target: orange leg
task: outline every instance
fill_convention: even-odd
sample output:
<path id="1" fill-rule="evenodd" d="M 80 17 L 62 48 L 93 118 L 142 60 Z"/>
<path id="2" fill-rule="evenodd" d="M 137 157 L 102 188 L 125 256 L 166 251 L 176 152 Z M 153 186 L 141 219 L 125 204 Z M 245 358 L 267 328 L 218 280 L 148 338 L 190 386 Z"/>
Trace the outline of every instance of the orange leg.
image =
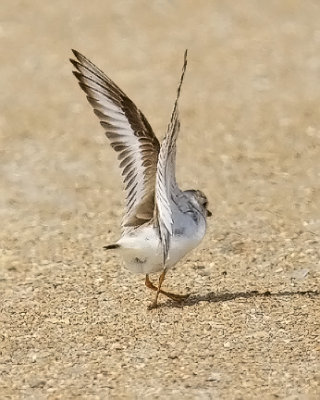
<path id="1" fill-rule="evenodd" d="M 188 298 L 189 294 L 183 295 L 176 294 L 165 291 L 161 289 L 162 284 L 165 278 L 166 273 L 166 269 L 164 269 L 159 278 L 159 286 L 157 287 L 150 281 L 149 276 L 150 275 L 146 275 L 145 284 L 147 287 L 157 292 L 155 298 L 153 302 L 149 307 L 150 309 L 158 307 L 157 306 L 157 302 L 159 294 L 161 293 L 173 300 L 179 302 L 180 302 Z"/>

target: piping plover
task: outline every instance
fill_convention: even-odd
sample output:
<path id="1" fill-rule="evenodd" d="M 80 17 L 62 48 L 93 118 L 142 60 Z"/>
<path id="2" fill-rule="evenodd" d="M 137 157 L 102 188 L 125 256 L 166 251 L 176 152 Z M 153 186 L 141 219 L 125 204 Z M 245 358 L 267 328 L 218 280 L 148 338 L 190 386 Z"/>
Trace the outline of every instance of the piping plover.
<path id="1" fill-rule="evenodd" d="M 187 63 L 187 51 L 185 52 L 183 68 L 169 125 L 161 146 L 145 116 L 117 85 L 90 61 L 77 51 L 73 50 L 76 60 L 70 60 L 75 68 L 73 72 L 98 118 L 113 149 L 117 152 L 126 192 L 126 211 L 122 223 L 122 236 L 116 243 L 103 247 L 108 250 L 113 249 L 122 255 L 129 270 L 146 275 L 145 285 L 157 293 L 150 308 L 156 308 L 159 292 L 176 301 L 181 301 L 189 295 L 179 295 L 164 291 L 161 287 L 168 269 L 176 264 L 179 260 L 200 243 L 206 232 L 206 217 L 212 214 L 207 208 L 208 200 L 200 190 L 191 190 L 181 191 L 176 182 L 175 174 L 176 142 L 180 126 L 178 111 L 178 102 Z M 157 287 L 149 280 L 149 273 L 161 272 Z"/>

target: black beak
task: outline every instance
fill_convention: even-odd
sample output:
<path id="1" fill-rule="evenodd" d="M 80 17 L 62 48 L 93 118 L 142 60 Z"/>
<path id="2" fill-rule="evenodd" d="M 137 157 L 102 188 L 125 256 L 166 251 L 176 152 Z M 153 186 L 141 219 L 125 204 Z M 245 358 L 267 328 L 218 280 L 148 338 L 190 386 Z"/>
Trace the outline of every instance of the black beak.
<path id="1" fill-rule="evenodd" d="M 207 212 L 207 217 L 211 217 L 212 216 L 212 212 L 208 210 L 206 210 Z"/>

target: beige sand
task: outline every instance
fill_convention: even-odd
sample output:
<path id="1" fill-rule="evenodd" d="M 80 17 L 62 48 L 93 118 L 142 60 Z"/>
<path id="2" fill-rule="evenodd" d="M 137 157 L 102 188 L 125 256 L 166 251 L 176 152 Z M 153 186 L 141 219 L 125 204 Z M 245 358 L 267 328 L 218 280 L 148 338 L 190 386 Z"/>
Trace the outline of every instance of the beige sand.
<path id="1" fill-rule="evenodd" d="M 102 1 L 16 1 L 2 0 L 0 12 L 1 72 L 0 77 L 1 190 L 0 327 L 0 399 L 320 399 L 320 298 L 319 294 L 320 176 L 320 6 L 317 0 L 243 1 Z M 182 129 L 179 142 L 178 177 L 183 188 L 198 188 L 208 194 L 213 214 L 204 244 L 172 271 L 165 282 L 166 287 L 181 293 L 189 290 L 192 294 L 184 306 L 177 306 L 165 298 L 160 299 L 161 307 L 151 312 L 146 309 L 152 295 L 143 285 L 143 277 L 131 275 L 114 254 L 104 252 L 101 247 L 118 238 L 123 199 L 115 155 L 105 141 L 104 134 L 71 73 L 70 47 L 82 51 L 110 75 L 142 109 L 159 137 L 163 136 L 171 112 L 185 48 L 189 48 L 189 64 L 181 101 Z"/>

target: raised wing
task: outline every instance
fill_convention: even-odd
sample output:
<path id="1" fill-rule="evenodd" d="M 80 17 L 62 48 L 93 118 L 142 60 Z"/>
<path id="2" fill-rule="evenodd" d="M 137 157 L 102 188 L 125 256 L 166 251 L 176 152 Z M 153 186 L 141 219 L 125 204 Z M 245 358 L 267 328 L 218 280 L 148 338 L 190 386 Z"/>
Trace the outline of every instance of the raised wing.
<path id="1" fill-rule="evenodd" d="M 177 92 L 177 95 L 170 121 L 165 138 L 162 143 L 159 155 L 156 180 L 156 199 L 158 223 L 159 227 L 163 253 L 163 262 L 164 266 L 167 259 L 170 243 L 170 239 L 173 233 L 172 228 L 173 223 L 171 207 L 173 198 L 180 193 L 176 182 L 175 173 L 176 147 L 176 142 L 180 126 L 178 111 L 178 102 L 185 72 L 187 64 L 187 49 L 184 55 L 184 62 L 181 76 Z"/>
<path id="2" fill-rule="evenodd" d="M 154 212 L 155 185 L 157 164 L 160 145 L 150 125 L 142 113 L 117 85 L 83 55 L 73 49 L 76 60 L 70 60 L 76 69 L 73 73 L 79 81 L 79 85 L 87 95 L 88 100 L 97 115 L 114 150 L 118 152 L 126 194 L 126 213 L 122 222 L 122 228 L 138 226 L 153 218 Z"/>

